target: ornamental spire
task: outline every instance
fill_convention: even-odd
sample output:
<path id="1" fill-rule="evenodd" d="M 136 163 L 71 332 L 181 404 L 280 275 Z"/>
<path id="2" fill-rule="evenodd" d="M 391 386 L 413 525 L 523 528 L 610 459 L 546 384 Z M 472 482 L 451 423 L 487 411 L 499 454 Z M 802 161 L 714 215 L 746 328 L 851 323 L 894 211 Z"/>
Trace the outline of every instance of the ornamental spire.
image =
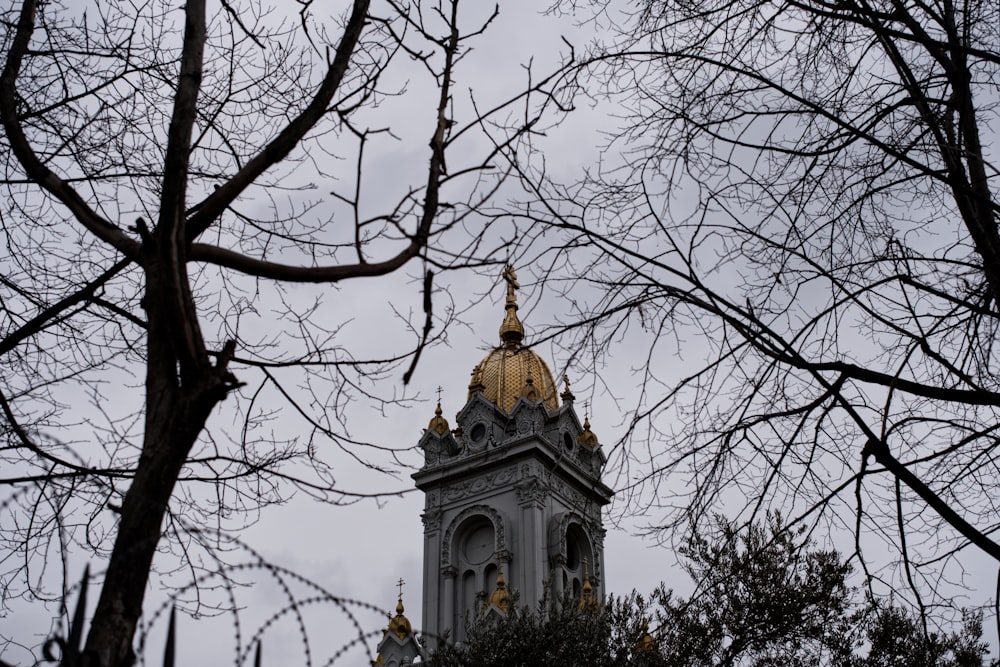
<path id="1" fill-rule="evenodd" d="M 596 435 L 591 430 L 591 425 L 589 421 L 589 404 L 586 405 L 585 412 L 585 417 L 583 425 L 583 431 L 578 438 L 578 441 L 592 449 L 596 449 L 599 445 L 599 441 Z"/>
<path id="2" fill-rule="evenodd" d="M 500 275 L 507 282 L 507 291 L 505 303 L 505 316 L 499 331 L 501 339 L 506 346 L 512 348 L 519 345 L 524 336 L 524 328 L 517 315 L 518 308 L 515 290 L 520 288 L 513 266 L 508 264 Z"/>
<path id="3" fill-rule="evenodd" d="M 439 388 L 439 397 L 435 411 L 435 415 L 429 422 L 427 429 L 436 433 L 439 435 L 444 435 L 450 431 L 450 426 L 447 420 L 442 415 L 443 412 L 440 400 L 440 386 Z"/>
<path id="4" fill-rule="evenodd" d="M 400 639 L 405 639 L 412 634 L 412 627 L 410 622 L 404 614 L 405 611 L 402 599 L 402 588 L 405 583 L 401 577 L 397 584 L 399 588 L 399 594 L 396 609 L 396 616 L 391 618 L 386 632 L 394 634 Z"/>
<path id="5" fill-rule="evenodd" d="M 495 588 L 486 604 L 486 608 L 493 606 L 497 607 L 501 612 L 509 612 L 510 599 L 502 569 L 503 565 L 501 560 L 498 564 L 498 571 Z"/>
<path id="6" fill-rule="evenodd" d="M 600 604 L 593 592 L 593 587 L 590 580 L 587 559 L 584 559 L 584 579 L 582 593 L 578 603 L 578 609 L 593 612 L 599 608 Z"/>

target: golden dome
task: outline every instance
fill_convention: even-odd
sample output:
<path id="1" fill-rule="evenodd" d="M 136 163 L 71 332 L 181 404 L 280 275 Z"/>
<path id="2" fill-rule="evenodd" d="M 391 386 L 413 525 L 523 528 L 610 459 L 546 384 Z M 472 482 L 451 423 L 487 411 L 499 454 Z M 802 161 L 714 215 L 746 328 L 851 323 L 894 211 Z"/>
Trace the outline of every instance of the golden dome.
<path id="1" fill-rule="evenodd" d="M 588 576 L 590 575 L 585 572 L 582 594 L 578 603 L 578 609 L 586 611 L 596 611 L 599 607 L 601 605 L 593 593 L 593 587 Z"/>
<path id="2" fill-rule="evenodd" d="M 519 346 L 515 348 L 503 347 L 494 348 L 478 365 L 478 382 L 470 385 L 469 398 L 476 391 L 481 391 L 485 398 L 506 412 L 510 413 L 518 399 L 523 396 L 530 401 L 542 400 L 546 408 L 552 412 L 559 406 L 555 383 L 552 374 L 544 360 L 528 348 Z"/>
<path id="3" fill-rule="evenodd" d="M 642 626 L 642 635 L 636 644 L 636 647 L 640 652 L 649 654 L 657 652 L 657 646 L 656 641 L 650 633 L 648 625 L 648 620 L 644 619 Z"/>
<path id="4" fill-rule="evenodd" d="M 524 329 L 518 318 L 515 288 L 519 286 L 512 267 L 508 266 L 502 275 L 508 284 L 504 319 L 500 329 L 502 345 L 494 349 L 474 368 L 469 388 L 469 399 L 475 392 L 482 392 L 485 398 L 507 412 L 511 411 L 519 398 L 523 397 L 532 402 L 543 401 L 546 408 L 551 411 L 558 408 L 558 396 L 556 384 L 548 366 L 542 358 L 530 349 L 521 345 Z"/>
<path id="5" fill-rule="evenodd" d="M 597 436 L 591 430 L 591 425 L 589 421 L 589 416 L 585 416 L 585 418 L 583 426 L 584 430 L 580 435 L 578 441 L 592 449 L 598 448 L 599 444 Z"/>
<path id="6" fill-rule="evenodd" d="M 397 615 L 391 619 L 388 627 L 388 631 L 394 634 L 400 639 L 404 639 L 412 633 L 412 627 L 410 622 L 403 613 L 405 610 L 400 596 L 396 608 Z"/>
<path id="7" fill-rule="evenodd" d="M 442 408 L 439 400 L 435 412 L 435 416 L 429 421 L 428 429 L 440 435 L 442 435 L 450 431 L 450 426 L 447 420 L 442 415 Z"/>
<path id="8" fill-rule="evenodd" d="M 505 579 L 503 575 L 502 570 L 498 570 L 495 590 L 492 593 L 487 603 L 486 607 L 495 606 L 503 612 L 509 612 L 509 593 L 506 587 Z"/>

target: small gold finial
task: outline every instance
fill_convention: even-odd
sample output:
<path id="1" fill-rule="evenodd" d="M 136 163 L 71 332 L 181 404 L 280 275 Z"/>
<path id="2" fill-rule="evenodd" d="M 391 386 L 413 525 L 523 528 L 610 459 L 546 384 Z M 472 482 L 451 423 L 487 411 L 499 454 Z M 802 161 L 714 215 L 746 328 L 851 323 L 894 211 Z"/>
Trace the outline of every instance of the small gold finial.
<path id="1" fill-rule="evenodd" d="M 644 616 L 642 626 L 642 634 L 637 642 L 636 647 L 640 652 L 649 654 L 657 652 L 657 646 L 656 641 L 650 633 L 648 620 Z"/>
<path id="2" fill-rule="evenodd" d="M 394 634 L 400 639 L 404 639 L 412 633 L 412 627 L 410 622 L 404 614 L 404 606 L 402 600 L 402 589 L 405 582 L 401 577 L 397 584 L 399 588 L 399 595 L 396 607 L 396 616 L 391 619 L 388 626 L 387 631 Z"/>
<path id="3" fill-rule="evenodd" d="M 491 606 L 495 606 L 505 613 L 509 611 L 509 592 L 507 591 L 505 579 L 502 570 L 502 561 L 498 565 L 498 572 L 496 582 L 496 587 L 486 604 L 486 609 Z"/>
<path id="4" fill-rule="evenodd" d="M 520 288 L 513 266 L 508 264 L 500 275 L 507 283 L 507 291 L 505 303 L 505 316 L 500 328 L 500 337 L 507 347 L 518 347 L 524 335 L 524 329 L 517 315 L 518 308 L 515 290 Z"/>
<path id="5" fill-rule="evenodd" d="M 564 385 L 564 391 L 560 395 L 564 402 L 571 402 L 576 398 L 573 394 L 570 389 L 570 381 L 568 375 L 564 373 L 563 377 Z"/>
<path id="6" fill-rule="evenodd" d="M 591 425 L 589 421 L 589 416 L 585 411 L 585 417 L 583 425 L 583 431 L 578 438 L 579 442 L 595 450 L 599 445 L 598 437 L 591 430 Z"/>
<path id="7" fill-rule="evenodd" d="M 594 611 L 599 607 L 599 603 L 593 593 L 593 587 L 589 577 L 588 562 L 585 557 L 583 560 L 585 571 L 581 597 L 578 604 L 578 609 L 589 611 Z"/>
<path id="8" fill-rule="evenodd" d="M 439 399 L 435 411 L 435 416 L 432 417 L 427 428 L 439 435 L 444 435 L 450 431 L 450 426 L 447 420 L 442 415 L 443 413 L 440 401 Z"/>

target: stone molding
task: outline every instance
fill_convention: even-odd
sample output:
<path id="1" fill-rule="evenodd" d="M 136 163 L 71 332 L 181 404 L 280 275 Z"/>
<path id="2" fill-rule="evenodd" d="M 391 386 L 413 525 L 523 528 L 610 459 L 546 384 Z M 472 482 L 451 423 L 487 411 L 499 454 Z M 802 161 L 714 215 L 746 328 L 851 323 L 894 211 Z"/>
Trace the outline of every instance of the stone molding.
<path id="1" fill-rule="evenodd" d="M 481 516 L 487 519 L 492 523 L 494 531 L 494 553 L 499 554 L 507 553 L 507 528 L 505 519 L 497 510 L 487 505 L 480 504 L 471 506 L 462 511 L 450 522 L 441 545 L 441 567 L 454 566 L 452 559 L 452 552 L 457 530 L 469 519 L 476 516 Z"/>

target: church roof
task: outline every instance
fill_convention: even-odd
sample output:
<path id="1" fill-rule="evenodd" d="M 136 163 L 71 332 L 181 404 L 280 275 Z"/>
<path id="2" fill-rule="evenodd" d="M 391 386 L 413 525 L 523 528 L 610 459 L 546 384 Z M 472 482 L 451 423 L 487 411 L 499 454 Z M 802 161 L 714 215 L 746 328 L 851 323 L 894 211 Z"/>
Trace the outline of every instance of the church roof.
<path id="1" fill-rule="evenodd" d="M 559 406 L 557 387 L 551 371 L 545 361 L 531 349 L 522 345 L 524 329 L 518 317 L 515 289 L 519 287 L 513 268 L 508 266 L 502 275 L 508 284 L 504 319 L 500 328 L 501 345 L 491 350 L 474 369 L 469 387 L 469 398 L 477 392 L 481 392 L 485 398 L 509 414 L 519 398 L 523 397 L 532 402 L 542 401 L 548 410 L 553 411 Z"/>

